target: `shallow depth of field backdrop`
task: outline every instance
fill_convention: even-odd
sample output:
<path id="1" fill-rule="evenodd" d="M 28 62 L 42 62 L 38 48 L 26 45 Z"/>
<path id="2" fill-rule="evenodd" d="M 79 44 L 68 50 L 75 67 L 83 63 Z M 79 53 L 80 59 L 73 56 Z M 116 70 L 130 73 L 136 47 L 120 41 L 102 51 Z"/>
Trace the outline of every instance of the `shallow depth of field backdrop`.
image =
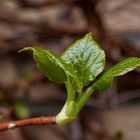
<path id="1" fill-rule="evenodd" d="M 31 46 L 40 46 L 54 51 L 59 55 L 73 41 L 89 32 L 93 33 L 94 38 L 101 46 L 105 51 L 107 55 L 107 67 L 109 67 L 123 59 L 132 56 L 140 57 L 140 1 L 138 0 L 55 0 L 0 0 L 0 122 L 7 120 L 12 120 L 38 116 L 57 114 L 64 102 L 66 97 L 64 85 L 59 85 L 49 81 L 36 67 L 32 57 L 32 54 L 27 52 L 19 54 L 17 52 L 24 47 Z M 134 71 L 122 77 L 117 78 L 110 89 L 109 89 L 103 93 L 95 93 L 81 112 L 77 119 L 73 122 L 66 126 L 29 126 L 0 133 L 0 140 L 139 140 L 140 136 L 140 67 Z"/>

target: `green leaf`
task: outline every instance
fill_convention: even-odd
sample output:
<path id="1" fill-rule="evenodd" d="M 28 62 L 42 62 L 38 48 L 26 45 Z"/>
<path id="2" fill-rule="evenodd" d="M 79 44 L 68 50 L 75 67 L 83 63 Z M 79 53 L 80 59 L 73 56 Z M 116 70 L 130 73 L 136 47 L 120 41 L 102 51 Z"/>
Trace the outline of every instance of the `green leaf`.
<path id="1" fill-rule="evenodd" d="M 113 78 L 119 76 L 123 75 L 133 70 L 139 66 L 140 66 L 140 58 L 135 57 L 131 57 L 131 58 L 126 59 L 122 61 L 114 66 L 103 75 L 102 75 L 100 79 L 99 77 L 99 81 L 98 79 L 93 85 L 93 88 L 98 91 L 102 91 L 111 86 L 112 82 L 113 82 Z"/>
<path id="2" fill-rule="evenodd" d="M 104 67 L 105 61 L 105 56 L 104 52 L 99 46 L 92 38 L 91 32 L 82 38 L 75 42 L 62 54 L 61 58 L 69 65 L 71 65 L 72 69 L 74 70 L 77 75 L 78 80 L 80 84 L 80 88 L 82 89 L 85 85 L 89 84 L 89 82 L 94 80 L 95 79 L 97 75 L 101 73 Z M 74 81 L 74 84 L 72 84 L 76 86 Z"/>
<path id="3" fill-rule="evenodd" d="M 64 83 L 67 79 L 66 73 L 65 72 L 65 68 L 63 62 L 63 60 L 62 60 L 52 52 L 48 50 L 46 50 L 39 48 L 38 48 L 27 47 L 20 51 L 21 53 L 21 51 L 32 50 L 33 52 L 33 56 L 37 64 L 38 68 L 40 68 L 46 77 L 50 78 L 48 79 L 59 83 Z"/>

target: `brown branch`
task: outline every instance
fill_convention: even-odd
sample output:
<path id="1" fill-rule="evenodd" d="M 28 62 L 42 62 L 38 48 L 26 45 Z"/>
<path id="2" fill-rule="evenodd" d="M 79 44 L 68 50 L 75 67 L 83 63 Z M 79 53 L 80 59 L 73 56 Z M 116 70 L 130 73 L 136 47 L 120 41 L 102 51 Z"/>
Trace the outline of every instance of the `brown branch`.
<path id="1" fill-rule="evenodd" d="M 50 124 L 55 124 L 55 117 L 53 116 L 50 116 L 46 117 L 42 117 L 32 118 L 26 119 L 15 121 L 7 122 L 0 124 L 0 131 L 3 131 L 16 128 L 19 127 L 21 127 L 31 125 L 35 125 Z"/>

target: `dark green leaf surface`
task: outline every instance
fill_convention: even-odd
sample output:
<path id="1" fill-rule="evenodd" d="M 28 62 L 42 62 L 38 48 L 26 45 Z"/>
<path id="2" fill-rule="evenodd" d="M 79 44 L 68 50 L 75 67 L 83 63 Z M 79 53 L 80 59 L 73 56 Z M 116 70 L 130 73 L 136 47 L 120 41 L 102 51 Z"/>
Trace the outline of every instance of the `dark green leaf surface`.
<path id="1" fill-rule="evenodd" d="M 33 56 L 37 64 L 38 68 L 40 68 L 46 77 L 50 78 L 48 79 L 59 83 L 64 83 L 67 79 L 66 74 L 64 68 L 65 70 L 63 63 L 63 61 L 57 56 L 52 52 L 48 50 L 46 50 L 39 48 L 35 48 L 27 47 L 20 51 L 31 50 L 33 51 Z"/>
<path id="2" fill-rule="evenodd" d="M 140 58 L 133 57 L 126 59 L 119 63 L 114 66 L 108 71 L 98 80 L 97 80 L 93 86 L 94 89 L 98 91 L 102 91 L 111 86 L 114 76 L 115 77 L 123 75 L 133 70 L 137 67 L 140 66 Z"/>
<path id="3" fill-rule="evenodd" d="M 69 66 L 70 64 L 72 68 L 78 76 L 78 80 L 81 86 L 81 88 L 89 83 L 89 82 L 94 80 L 97 75 L 101 73 L 104 67 L 105 61 L 105 56 L 104 52 L 99 46 L 92 38 L 91 33 L 90 33 L 85 36 L 72 44 L 64 53 L 61 57 Z"/>

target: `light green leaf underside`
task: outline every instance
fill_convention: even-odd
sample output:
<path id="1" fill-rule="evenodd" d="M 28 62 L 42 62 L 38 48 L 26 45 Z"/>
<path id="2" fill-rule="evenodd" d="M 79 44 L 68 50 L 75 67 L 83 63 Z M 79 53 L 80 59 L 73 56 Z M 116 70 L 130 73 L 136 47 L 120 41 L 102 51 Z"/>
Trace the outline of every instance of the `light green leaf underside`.
<path id="1" fill-rule="evenodd" d="M 95 79 L 97 75 L 101 73 L 104 67 L 105 61 L 105 56 L 104 52 L 99 46 L 92 38 L 91 33 L 89 33 L 82 38 L 75 42 L 67 49 L 66 50 L 61 57 L 69 66 L 70 64 L 73 70 L 74 70 L 77 75 L 78 80 L 81 86 L 81 88 L 86 85 L 90 83 L 89 82 L 94 80 Z"/>
<path id="2" fill-rule="evenodd" d="M 64 68 L 63 61 L 57 56 L 52 52 L 48 50 L 46 50 L 39 48 L 35 48 L 27 47 L 20 51 L 32 50 L 33 52 L 33 56 L 37 64 L 37 66 L 43 73 L 47 78 L 48 76 L 48 79 L 59 83 L 64 83 L 67 79 L 67 78 Z"/>
<path id="3" fill-rule="evenodd" d="M 126 59 L 122 61 L 114 66 L 103 75 L 102 75 L 100 79 L 99 77 L 99 81 L 98 79 L 93 85 L 93 88 L 98 91 L 102 91 L 111 86 L 112 82 L 113 82 L 113 78 L 119 76 L 123 75 L 133 70 L 139 66 L 140 66 L 140 58 L 135 57 L 131 57 L 131 58 Z"/>

